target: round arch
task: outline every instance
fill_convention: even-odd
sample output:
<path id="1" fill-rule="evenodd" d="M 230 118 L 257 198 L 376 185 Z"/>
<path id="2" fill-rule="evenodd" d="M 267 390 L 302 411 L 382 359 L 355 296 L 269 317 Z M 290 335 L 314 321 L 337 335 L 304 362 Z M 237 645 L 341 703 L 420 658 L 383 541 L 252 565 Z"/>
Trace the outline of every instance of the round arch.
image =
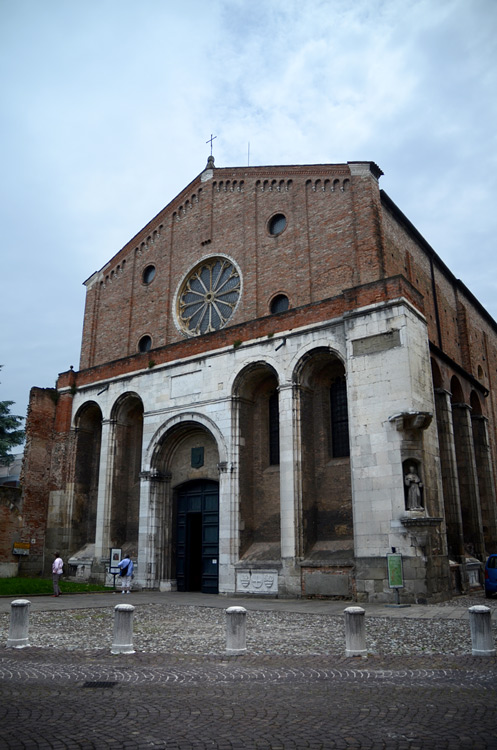
<path id="1" fill-rule="evenodd" d="M 434 388 L 443 388 L 444 386 L 442 373 L 438 363 L 432 356 L 430 359 L 431 364 L 432 376 L 433 384 Z"/>
<path id="2" fill-rule="evenodd" d="M 462 386 L 460 380 L 454 375 L 451 379 L 450 383 L 451 399 L 452 404 L 461 404 L 465 403 L 465 398 Z"/>
<path id="3" fill-rule="evenodd" d="M 340 362 L 345 373 L 345 365 L 346 359 L 343 353 L 337 348 L 332 346 L 327 342 L 323 340 L 313 342 L 303 349 L 300 349 L 291 362 L 290 367 L 292 382 L 299 385 L 302 385 L 302 374 L 309 362 L 316 357 L 332 357 Z"/>
<path id="4" fill-rule="evenodd" d="M 211 435 L 215 442 L 217 447 L 219 458 L 219 462 L 228 462 L 228 449 L 225 438 L 218 426 L 213 420 L 198 412 L 188 411 L 188 412 L 176 415 L 165 422 L 157 429 L 150 440 L 145 452 L 144 459 L 144 470 L 152 470 L 157 468 L 159 457 L 170 437 L 177 433 L 176 430 L 188 430 L 202 428 Z M 166 451 L 171 450 L 166 447 Z"/>
<path id="5" fill-rule="evenodd" d="M 112 482 L 110 501 L 110 524 L 109 533 L 111 546 L 122 548 L 130 556 L 135 557 L 138 553 L 140 493 L 140 477 L 142 460 L 144 409 L 142 400 L 136 392 L 130 391 L 122 394 L 114 401 L 110 411 L 112 426 L 111 446 L 113 451 Z"/>
<path id="6" fill-rule="evenodd" d="M 278 359 L 272 355 L 264 355 L 264 359 L 256 355 L 245 358 L 238 368 L 231 375 L 227 385 L 228 392 L 234 396 L 238 395 L 240 386 L 244 379 L 256 368 L 267 368 L 272 371 L 279 386 L 285 381 L 285 374 L 282 368 L 281 363 Z"/>
<path id="7" fill-rule="evenodd" d="M 80 406 L 74 416 L 75 434 L 75 451 L 74 474 L 71 520 L 71 554 L 76 554 L 88 545 L 95 543 L 98 490 L 101 446 L 102 436 L 102 413 L 98 404 L 91 399 Z"/>
<path id="8" fill-rule="evenodd" d="M 200 590 L 206 593 L 218 593 L 218 561 L 220 498 L 220 472 L 222 462 L 226 460 L 227 452 L 225 441 L 219 429 L 210 419 L 199 413 L 187 412 L 167 420 L 154 434 L 147 447 L 146 456 L 147 470 L 141 475 L 148 486 L 150 515 L 148 525 L 155 530 L 155 545 L 152 557 L 159 581 L 182 590 Z"/>
<path id="9" fill-rule="evenodd" d="M 335 546 L 352 554 L 353 546 L 352 484 L 350 472 L 350 448 L 346 372 L 344 360 L 330 344 L 310 347 L 294 364 L 292 376 L 295 389 L 301 449 L 301 514 L 303 555 L 315 557 L 324 556 Z"/>

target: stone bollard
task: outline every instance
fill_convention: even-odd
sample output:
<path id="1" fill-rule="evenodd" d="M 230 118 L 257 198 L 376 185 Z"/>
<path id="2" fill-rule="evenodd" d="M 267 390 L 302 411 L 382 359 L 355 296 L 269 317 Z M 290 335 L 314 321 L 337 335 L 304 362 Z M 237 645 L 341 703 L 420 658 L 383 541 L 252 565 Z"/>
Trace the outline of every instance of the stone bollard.
<path id="1" fill-rule="evenodd" d="M 345 617 L 346 657 L 362 656 L 366 656 L 367 652 L 365 642 L 365 610 L 358 606 L 351 606 L 344 610 Z"/>
<path id="2" fill-rule="evenodd" d="M 238 606 L 234 606 L 226 609 L 226 653 L 233 655 L 242 654 L 246 652 L 246 609 Z"/>
<path id="3" fill-rule="evenodd" d="M 115 606 L 113 641 L 111 649 L 111 654 L 131 654 L 135 653 L 133 646 L 133 615 L 135 607 L 132 605 L 123 604 Z"/>
<path id="4" fill-rule="evenodd" d="M 8 648 L 23 648 L 30 645 L 28 641 L 29 617 L 29 608 L 31 604 L 30 600 L 21 599 L 11 601 L 11 616 L 10 621 L 9 634 L 6 646 Z"/>
<path id="5" fill-rule="evenodd" d="M 472 655 L 495 656 L 496 652 L 493 639 L 491 621 L 491 612 L 489 607 L 482 605 L 477 605 L 469 608 L 471 637 L 472 643 Z"/>

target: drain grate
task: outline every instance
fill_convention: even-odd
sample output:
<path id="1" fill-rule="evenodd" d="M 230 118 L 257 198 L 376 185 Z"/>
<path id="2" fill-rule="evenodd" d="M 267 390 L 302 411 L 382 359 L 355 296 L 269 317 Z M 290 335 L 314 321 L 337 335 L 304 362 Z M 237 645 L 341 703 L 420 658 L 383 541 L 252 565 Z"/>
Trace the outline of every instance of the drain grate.
<path id="1" fill-rule="evenodd" d="M 111 688 L 113 687 L 118 683 L 115 681 L 88 681 L 83 684 L 82 688 Z"/>

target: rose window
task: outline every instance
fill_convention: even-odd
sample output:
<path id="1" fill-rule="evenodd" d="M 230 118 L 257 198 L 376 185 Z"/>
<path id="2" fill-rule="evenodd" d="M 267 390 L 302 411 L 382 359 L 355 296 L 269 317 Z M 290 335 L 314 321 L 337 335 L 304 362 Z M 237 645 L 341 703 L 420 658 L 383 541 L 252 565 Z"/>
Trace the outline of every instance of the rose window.
<path id="1" fill-rule="evenodd" d="M 180 288 L 177 305 L 177 315 L 180 326 L 188 334 L 194 336 L 218 330 L 226 325 L 233 313 L 239 300 L 241 285 L 240 275 L 233 263 L 225 258 L 216 257 L 202 261 L 187 277 Z"/>

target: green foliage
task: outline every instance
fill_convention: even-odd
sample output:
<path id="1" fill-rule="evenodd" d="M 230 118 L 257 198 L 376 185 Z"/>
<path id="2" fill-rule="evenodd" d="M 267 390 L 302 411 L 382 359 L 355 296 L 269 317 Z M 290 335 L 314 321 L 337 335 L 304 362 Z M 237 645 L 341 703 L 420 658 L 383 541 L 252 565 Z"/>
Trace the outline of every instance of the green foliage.
<path id="1" fill-rule="evenodd" d="M 15 578 L 0 578 L 0 596 L 14 596 L 51 595 L 53 592 L 53 586 L 52 579 L 13 577 Z M 84 593 L 104 591 L 108 591 L 110 589 L 98 584 L 80 583 L 61 580 L 60 585 L 61 593 Z"/>
<path id="2" fill-rule="evenodd" d="M 20 416 L 10 415 L 10 408 L 14 402 L 12 401 L 0 401 L 0 462 L 4 465 L 9 465 L 15 459 L 9 452 L 12 447 L 19 445 L 23 442 L 26 433 L 21 428 L 21 423 L 24 418 Z M 0 364 L 0 371 L 2 366 Z"/>

